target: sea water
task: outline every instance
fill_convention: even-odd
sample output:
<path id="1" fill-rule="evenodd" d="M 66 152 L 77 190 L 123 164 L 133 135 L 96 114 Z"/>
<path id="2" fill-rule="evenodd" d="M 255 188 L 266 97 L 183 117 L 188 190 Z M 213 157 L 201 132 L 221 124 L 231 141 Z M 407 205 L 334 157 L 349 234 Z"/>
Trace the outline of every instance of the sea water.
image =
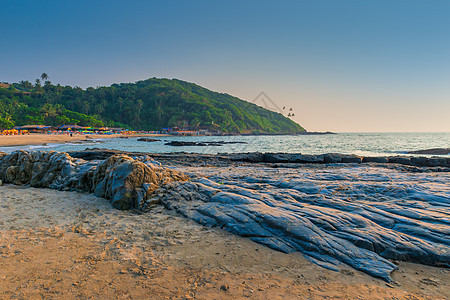
<path id="1" fill-rule="evenodd" d="M 78 151 L 88 148 L 96 148 L 113 149 L 134 152 L 160 153 L 179 152 L 211 154 L 223 153 L 268 152 L 313 154 L 334 153 L 353 154 L 365 156 L 380 156 L 404 154 L 409 151 L 437 148 L 450 148 L 450 132 L 442 133 L 343 133 L 324 135 L 310 135 L 244 136 L 169 136 L 153 137 L 159 141 L 153 142 L 136 141 L 139 137 L 103 139 L 96 140 L 79 144 L 70 143 L 62 144 L 51 144 L 43 146 L 0 147 L 0 151 L 11 152 L 18 149 L 33 150 Z M 179 147 L 164 145 L 169 141 L 184 141 L 197 142 L 208 141 L 245 142 L 234 144 L 227 144 L 220 146 L 185 146 Z"/>

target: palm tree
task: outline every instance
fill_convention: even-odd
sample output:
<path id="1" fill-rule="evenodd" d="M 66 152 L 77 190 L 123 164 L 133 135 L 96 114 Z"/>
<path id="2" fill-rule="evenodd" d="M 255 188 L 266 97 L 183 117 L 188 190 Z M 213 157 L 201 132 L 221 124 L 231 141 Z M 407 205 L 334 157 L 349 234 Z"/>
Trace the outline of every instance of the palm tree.
<path id="1" fill-rule="evenodd" d="M 140 100 L 137 100 L 136 107 L 137 114 L 136 115 L 136 122 L 139 122 L 140 118 L 141 111 L 143 107 L 144 104 L 142 100 L 138 99 Z"/>
<path id="2" fill-rule="evenodd" d="M 45 72 L 41 74 L 41 77 L 42 81 L 46 81 L 49 77 L 47 73 L 46 74 Z"/>

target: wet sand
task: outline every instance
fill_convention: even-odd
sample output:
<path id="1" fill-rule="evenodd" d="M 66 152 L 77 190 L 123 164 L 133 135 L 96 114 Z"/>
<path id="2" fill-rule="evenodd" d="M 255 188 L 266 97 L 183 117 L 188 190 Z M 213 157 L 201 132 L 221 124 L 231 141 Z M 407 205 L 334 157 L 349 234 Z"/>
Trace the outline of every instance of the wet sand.
<path id="1" fill-rule="evenodd" d="M 130 299 L 148 298 L 157 299 L 233 299 L 244 298 L 267 299 L 446 299 L 450 297 L 450 270 L 409 263 L 400 262 L 400 270 L 393 273 L 394 283 L 389 284 L 348 267 L 337 273 L 320 267 L 308 261 L 300 253 L 284 254 L 216 228 L 207 228 L 159 207 L 149 212 L 119 211 L 112 208 L 107 200 L 87 194 L 5 185 L 0 187 L 0 278 L 0 298 L 44 298 L 71 299 L 75 298 Z"/>
<path id="2" fill-rule="evenodd" d="M 64 134 L 59 135 L 49 134 L 31 134 L 27 135 L 0 135 L 0 147 L 9 146 L 15 146 L 36 145 L 54 143 L 79 142 L 85 141 L 91 139 L 117 138 L 120 137 L 146 137 L 165 136 L 167 135 L 151 134 L 135 134 L 131 135 L 121 134 L 104 135 L 100 134 L 91 134 L 87 135 L 81 134 L 75 134 L 71 137 L 70 135 Z"/>

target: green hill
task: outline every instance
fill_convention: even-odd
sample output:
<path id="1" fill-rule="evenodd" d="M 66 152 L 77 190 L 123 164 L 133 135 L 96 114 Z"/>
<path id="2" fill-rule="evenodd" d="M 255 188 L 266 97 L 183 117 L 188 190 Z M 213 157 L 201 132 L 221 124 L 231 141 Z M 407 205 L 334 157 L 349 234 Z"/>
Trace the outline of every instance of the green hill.
<path id="1" fill-rule="evenodd" d="M 12 84 L 8 87 L 0 87 L 0 127 L 9 127 L 14 125 L 37 124 L 55 125 L 68 124 L 75 124 L 83 126 L 99 126 L 124 127 L 139 130 L 159 130 L 164 127 L 188 127 L 192 129 L 203 128 L 215 128 L 226 133 L 297 133 L 305 130 L 301 126 L 284 116 L 227 94 L 214 92 L 194 84 L 175 79 L 152 79 L 130 83 L 113 84 L 109 87 L 88 88 L 84 90 L 78 87 L 52 85 L 48 80 L 43 87 L 38 82 L 34 85 L 26 81 Z"/>

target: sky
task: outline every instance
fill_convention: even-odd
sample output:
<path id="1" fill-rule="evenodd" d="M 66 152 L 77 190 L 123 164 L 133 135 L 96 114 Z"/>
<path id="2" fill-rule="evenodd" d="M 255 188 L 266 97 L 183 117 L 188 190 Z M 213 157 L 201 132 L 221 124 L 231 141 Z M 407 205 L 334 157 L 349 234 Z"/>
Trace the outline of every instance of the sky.
<path id="1" fill-rule="evenodd" d="M 0 14 L 0 82 L 34 81 L 45 71 L 54 84 L 88 87 L 108 86 L 114 83 L 138 81 L 153 77 L 176 78 L 195 83 L 215 91 L 227 93 L 251 102 L 262 91 L 280 107 L 293 108 L 293 119 L 309 131 L 362 132 L 450 132 L 450 1 L 444 0 L 359 0 L 233 1 L 206 0 L 202 1 L 122 1 L 2 0 Z M 258 98 L 255 103 L 265 106 Z"/>

